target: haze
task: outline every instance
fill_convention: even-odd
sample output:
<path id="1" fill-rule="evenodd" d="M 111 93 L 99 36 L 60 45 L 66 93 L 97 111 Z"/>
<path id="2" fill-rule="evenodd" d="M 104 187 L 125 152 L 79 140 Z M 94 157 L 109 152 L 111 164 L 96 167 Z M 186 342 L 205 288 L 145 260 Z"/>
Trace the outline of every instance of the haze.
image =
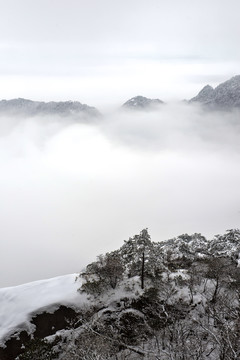
<path id="1" fill-rule="evenodd" d="M 24 98 L 41 101 L 57 101 L 76 100 L 98 108 L 104 114 L 97 124 L 88 125 L 57 117 L 10 118 L 3 115 L 0 119 L 0 208 L 1 230 L 0 253 L 0 286 L 9 286 L 25 282 L 79 271 L 99 254 L 119 247 L 124 240 L 147 226 L 154 242 L 186 233 L 200 232 L 209 237 L 233 227 L 239 227 L 239 113 L 222 114 L 218 113 L 204 114 L 200 108 L 188 106 L 180 101 L 192 98 L 207 84 L 214 86 L 240 73 L 239 21 L 240 5 L 238 0 L 207 1 L 173 0 L 168 2 L 160 0 L 136 1 L 84 0 L 0 0 L 0 99 Z M 168 103 L 159 112 L 141 113 L 125 113 L 118 110 L 122 103 L 137 95 L 158 98 Z"/>
<path id="2" fill-rule="evenodd" d="M 148 227 L 153 241 L 161 241 L 185 233 L 200 232 L 209 237 L 239 225 L 240 207 L 239 183 L 240 179 L 239 158 L 239 113 L 222 114 L 216 113 L 204 114 L 200 108 L 179 103 L 165 106 L 155 112 L 140 113 L 117 111 L 103 116 L 96 125 L 75 123 L 68 119 L 50 117 L 26 119 L 1 118 L 0 159 L 1 173 L 0 186 L 1 248 L 0 259 L 1 287 L 78 271 L 99 254 L 116 249 L 129 237 Z"/>

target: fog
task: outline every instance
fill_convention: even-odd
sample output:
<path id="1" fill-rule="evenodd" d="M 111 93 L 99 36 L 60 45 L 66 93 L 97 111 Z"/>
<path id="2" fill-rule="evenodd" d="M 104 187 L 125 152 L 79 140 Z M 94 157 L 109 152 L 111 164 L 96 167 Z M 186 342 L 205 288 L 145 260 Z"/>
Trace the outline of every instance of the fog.
<path id="1" fill-rule="evenodd" d="M 116 249 L 129 237 L 148 227 L 153 241 L 165 240 L 184 233 L 200 232 L 209 238 L 230 228 L 238 227 L 240 218 L 240 173 L 239 112 L 225 113 L 215 112 L 205 113 L 201 108 L 183 103 L 167 104 L 154 111 L 144 112 L 109 111 L 94 123 L 87 124 L 60 117 L 11 118 L 6 116 L 0 117 L 0 199 L 1 236 L 0 249 L 0 286 L 10 286 L 30 281 L 79 271 L 99 254 Z"/>

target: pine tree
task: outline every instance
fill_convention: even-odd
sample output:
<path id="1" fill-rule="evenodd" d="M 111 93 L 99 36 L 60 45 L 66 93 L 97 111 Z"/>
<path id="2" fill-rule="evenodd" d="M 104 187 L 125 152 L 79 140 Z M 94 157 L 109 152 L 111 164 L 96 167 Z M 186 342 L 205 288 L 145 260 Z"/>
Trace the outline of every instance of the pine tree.
<path id="1" fill-rule="evenodd" d="M 141 280 L 141 286 L 142 290 L 144 287 L 145 269 L 146 263 L 149 257 L 152 248 L 152 244 L 150 236 L 147 228 L 141 231 L 139 235 L 135 235 L 133 238 L 129 238 L 120 250 L 124 261 L 126 265 L 128 276 L 131 277 L 136 275 L 140 276 Z"/>

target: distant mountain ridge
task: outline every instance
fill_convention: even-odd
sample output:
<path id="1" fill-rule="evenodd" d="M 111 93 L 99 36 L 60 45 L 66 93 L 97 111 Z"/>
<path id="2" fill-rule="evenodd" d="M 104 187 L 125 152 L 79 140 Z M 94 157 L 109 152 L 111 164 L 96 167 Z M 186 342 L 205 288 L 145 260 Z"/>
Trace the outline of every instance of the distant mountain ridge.
<path id="1" fill-rule="evenodd" d="M 217 86 L 215 89 L 209 85 L 206 85 L 198 94 L 198 95 L 191 99 L 188 103 L 199 103 L 209 108 L 214 109 L 223 109 L 240 108 L 240 75 L 237 75 L 226 81 Z"/>
<path id="2" fill-rule="evenodd" d="M 94 117 L 98 117 L 100 113 L 97 108 L 77 101 L 51 101 L 49 102 L 37 101 L 21 98 L 15 98 L 17 99 L 5 100 L 0 100 L 0 115 L 28 116 L 45 115 L 56 115 L 65 117 L 69 116 L 77 118 L 80 116 L 83 118 Z M 236 108 L 240 108 L 240 75 L 238 75 L 220 84 L 215 88 L 209 85 L 204 86 L 202 90 L 194 97 L 187 102 L 190 104 L 199 103 L 209 110 L 230 110 Z M 159 109 L 165 102 L 157 98 L 153 99 L 138 95 L 126 101 L 120 108 L 124 109 L 142 111 L 146 111 Z"/>
<path id="3" fill-rule="evenodd" d="M 25 115 L 29 116 L 42 115 L 49 115 L 72 116 L 84 115 L 87 116 L 97 116 L 101 113 L 94 107 L 89 106 L 81 103 L 77 101 L 63 101 L 57 102 L 53 101 L 49 102 L 35 101 L 30 100 L 21 98 L 6 100 L 0 100 L 0 113 L 16 115 Z"/>
<path id="4" fill-rule="evenodd" d="M 159 99 L 151 99 L 141 96 L 136 96 L 126 101 L 122 106 L 123 108 L 134 109 L 138 110 L 149 109 L 160 105 L 165 103 Z"/>

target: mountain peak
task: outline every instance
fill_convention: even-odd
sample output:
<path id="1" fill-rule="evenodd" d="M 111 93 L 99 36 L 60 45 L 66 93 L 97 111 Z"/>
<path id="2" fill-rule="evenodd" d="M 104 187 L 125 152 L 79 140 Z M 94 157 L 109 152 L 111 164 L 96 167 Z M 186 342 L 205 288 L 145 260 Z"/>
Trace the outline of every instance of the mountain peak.
<path id="1" fill-rule="evenodd" d="M 210 85 L 206 85 L 198 94 L 196 97 L 192 98 L 189 102 L 191 103 L 196 102 L 200 103 L 205 106 L 209 107 L 213 109 L 225 109 L 236 108 L 240 107 L 240 75 L 237 75 L 226 81 L 220 84 L 214 89 Z"/>
<path id="2" fill-rule="evenodd" d="M 200 102 L 205 104 L 207 103 L 214 98 L 214 89 L 210 85 L 206 85 L 198 94 L 198 95 L 190 100 L 190 102 Z"/>
<path id="3" fill-rule="evenodd" d="M 158 99 L 152 99 L 138 95 L 130 99 L 122 105 L 122 107 L 130 109 L 138 109 L 136 110 L 148 109 L 152 107 L 155 107 L 164 103 L 162 101 Z"/>
<path id="4" fill-rule="evenodd" d="M 14 115 L 26 116 L 45 115 L 73 116 L 78 117 L 79 115 L 90 116 L 97 116 L 101 113 L 94 107 L 83 104 L 78 101 L 58 101 L 60 102 L 52 101 L 48 102 L 38 101 L 33 101 L 28 99 L 20 98 L 8 100 L 0 100 L 0 113 Z"/>

